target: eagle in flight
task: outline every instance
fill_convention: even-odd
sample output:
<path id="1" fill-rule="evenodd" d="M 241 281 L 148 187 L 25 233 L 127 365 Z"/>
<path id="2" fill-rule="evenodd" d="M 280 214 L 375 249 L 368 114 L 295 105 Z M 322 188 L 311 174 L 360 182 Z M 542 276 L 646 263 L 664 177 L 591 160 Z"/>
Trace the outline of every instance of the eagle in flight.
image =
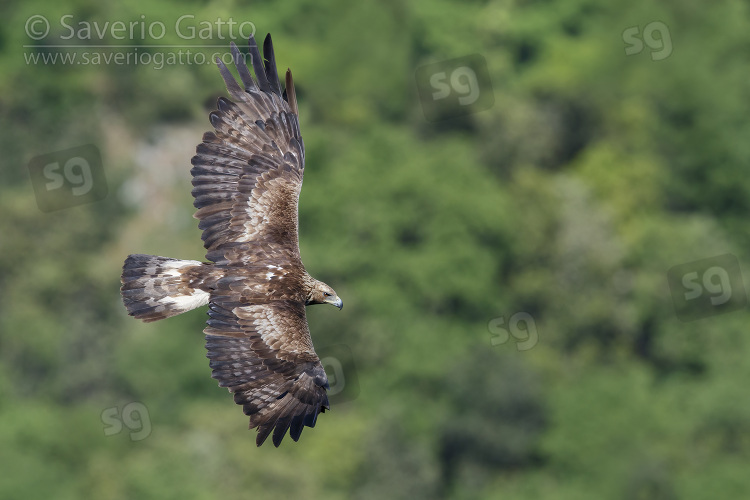
<path id="1" fill-rule="evenodd" d="M 299 127 L 298 108 L 291 71 L 286 72 L 284 93 L 280 86 L 270 33 L 263 43 L 263 60 L 253 36 L 248 39 L 255 80 L 234 42 L 230 46 L 243 89 L 218 57 L 216 61 L 231 99 L 219 98 L 216 110 L 209 114 L 214 131 L 205 133 L 192 160 L 192 193 L 208 261 L 202 262 L 139 254 L 129 255 L 123 266 L 121 294 L 129 315 L 148 322 L 170 317 L 208 304 L 210 317 L 204 330 L 212 375 L 222 387 L 226 386 L 249 419 L 249 429 L 257 428 L 256 445 L 260 446 L 273 431 L 272 443 L 278 447 L 287 431 L 296 442 L 305 426 L 314 427 L 318 414 L 329 408 L 327 376 L 313 347 L 304 307 L 327 303 L 342 309 L 342 301 L 330 286 L 309 276 L 302 262 L 298 244 L 298 201 L 304 173 L 304 146 Z"/>

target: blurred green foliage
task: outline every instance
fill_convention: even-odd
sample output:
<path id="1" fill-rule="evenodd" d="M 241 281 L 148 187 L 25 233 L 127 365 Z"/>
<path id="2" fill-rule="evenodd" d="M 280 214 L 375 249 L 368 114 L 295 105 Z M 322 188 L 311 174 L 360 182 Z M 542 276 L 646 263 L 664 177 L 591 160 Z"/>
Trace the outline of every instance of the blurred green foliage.
<path id="1" fill-rule="evenodd" d="M 744 498 L 750 489 L 749 343 L 745 310 L 683 324 L 674 313 L 665 274 L 671 266 L 726 253 L 747 262 L 750 197 L 749 15 L 747 2 L 726 0 L 713 3 L 567 0 L 553 2 L 528 0 L 367 2 L 293 0 L 246 5 L 231 1 L 103 4 L 87 0 L 4 2 L 0 8 L 0 212 L 0 498 L 173 498 L 486 499 L 665 499 Z M 223 85 L 214 65 L 106 65 L 27 64 L 29 53 L 75 52 L 81 49 L 33 48 L 24 27 L 31 16 L 44 15 L 52 24 L 49 41 L 61 35 L 59 17 L 70 14 L 69 22 L 162 21 L 169 29 L 160 43 L 185 44 L 171 28 L 180 16 L 255 22 L 260 37 L 272 31 L 280 68 L 293 68 L 307 153 L 307 172 L 300 208 L 302 254 L 309 272 L 335 287 L 347 308 L 311 308 L 308 315 L 316 346 L 344 343 L 352 350 L 360 385 L 359 399 L 335 406 L 296 442 L 257 449 L 239 407 L 211 380 L 201 332 L 206 316 L 202 310 L 147 326 L 127 317 L 118 295 L 120 266 L 128 252 L 201 259 L 202 249 L 190 197 L 189 161 Z M 100 148 L 110 190 L 107 200 L 46 214 L 38 210 L 26 168 L 32 156 L 90 143 Z M 496 101 L 491 110 L 435 123 L 425 121 L 413 76 L 418 66 L 476 53 L 487 59 Z M 531 314 L 540 338 L 532 350 L 518 351 L 514 339 L 493 347 L 488 323 L 521 311 Z M 625 30 L 657 21 L 668 27 L 672 50 L 665 59 L 652 60 L 652 46 L 626 56 Z M 134 442 L 127 428 L 108 437 L 102 411 L 142 401 L 152 433 Z M 140 52 L 159 52 L 139 38 Z"/>

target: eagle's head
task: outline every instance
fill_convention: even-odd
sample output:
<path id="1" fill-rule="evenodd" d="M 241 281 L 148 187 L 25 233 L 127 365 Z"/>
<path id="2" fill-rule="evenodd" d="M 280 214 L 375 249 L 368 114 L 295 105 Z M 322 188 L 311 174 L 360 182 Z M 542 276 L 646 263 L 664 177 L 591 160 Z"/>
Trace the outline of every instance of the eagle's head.
<path id="1" fill-rule="evenodd" d="M 343 306 L 343 302 L 337 295 L 335 291 L 331 287 L 324 283 L 316 280 L 311 292 L 310 297 L 307 302 L 308 305 L 313 304 L 322 304 L 327 303 L 339 308 L 340 311 Z"/>

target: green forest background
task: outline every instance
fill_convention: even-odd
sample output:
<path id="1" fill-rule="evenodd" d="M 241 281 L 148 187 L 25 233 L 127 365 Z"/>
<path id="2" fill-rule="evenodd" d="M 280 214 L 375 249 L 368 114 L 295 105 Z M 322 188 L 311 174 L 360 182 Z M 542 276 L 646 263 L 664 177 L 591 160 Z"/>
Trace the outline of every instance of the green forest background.
<path id="1" fill-rule="evenodd" d="M 748 271 L 750 188 L 750 13 L 744 1 L 539 0 L 411 1 L 354 2 L 339 0 L 160 2 L 136 0 L 123 5 L 81 0 L 11 2 L 0 7 L 0 498 L 109 499 L 323 498 L 332 499 L 689 499 L 750 497 L 750 339 L 745 297 L 730 308 L 701 309 L 703 318 L 681 321 L 667 274 L 675 266 L 698 266 L 729 253 Z M 29 55 L 82 53 L 88 48 L 24 47 L 60 43 L 62 15 L 68 23 L 163 22 L 165 37 L 119 41 L 112 33 L 64 43 L 132 45 L 95 52 L 171 52 L 149 44 L 189 44 L 172 29 L 180 16 L 193 15 L 193 25 L 218 19 L 254 22 L 259 38 L 271 31 L 280 68 L 294 70 L 308 162 L 300 209 L 302 256 L 310 273 L 332 285 L 347 304 L 341 313 L 328 306 L 307 311 L 315 346 L 338 346 L 354 387 L 295 442 L 256 448 L 244 414 L 210 376 L 203 336 L 205 308 L 157 323 L 143 324 L 127 316 L 118 294 L 122 261 L 131 252 L 192 259 L 204 258 L 190 193 L 190 160 L 224 85 L 213 64 L 93 64 L 33 63 Z M 101 201 L 41 212 L 29 168 L 35 157 L 90 144 L 100 151 L 107 192 Z M 417 69 L 474 54 L 487 64 L 482 109 L 445 108 L 421 94 Z M 51 22 L 50 34 L 36 41 L 28 35 L 35 15 Z M 203 42 L 227 51 L 228 40 L 215 34 Z M 437 122 L 425 119 L 429 105 L 444 113 Z M 727 270 L 738 294 L 744 277 Z"/>

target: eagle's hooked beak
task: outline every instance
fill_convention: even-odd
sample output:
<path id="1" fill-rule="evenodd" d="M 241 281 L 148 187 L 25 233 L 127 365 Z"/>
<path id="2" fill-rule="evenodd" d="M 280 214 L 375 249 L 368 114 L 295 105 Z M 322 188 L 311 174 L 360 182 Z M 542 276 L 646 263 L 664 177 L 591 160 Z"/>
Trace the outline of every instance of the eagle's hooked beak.
<path id="1" fill-rule="evenodd" d="M 326 302 L 336 307 L 340 310 L 343 308 L 343 303 L 342 299 L 337 296 L 333 297 L 332 297 L 328 300 Z"/>

